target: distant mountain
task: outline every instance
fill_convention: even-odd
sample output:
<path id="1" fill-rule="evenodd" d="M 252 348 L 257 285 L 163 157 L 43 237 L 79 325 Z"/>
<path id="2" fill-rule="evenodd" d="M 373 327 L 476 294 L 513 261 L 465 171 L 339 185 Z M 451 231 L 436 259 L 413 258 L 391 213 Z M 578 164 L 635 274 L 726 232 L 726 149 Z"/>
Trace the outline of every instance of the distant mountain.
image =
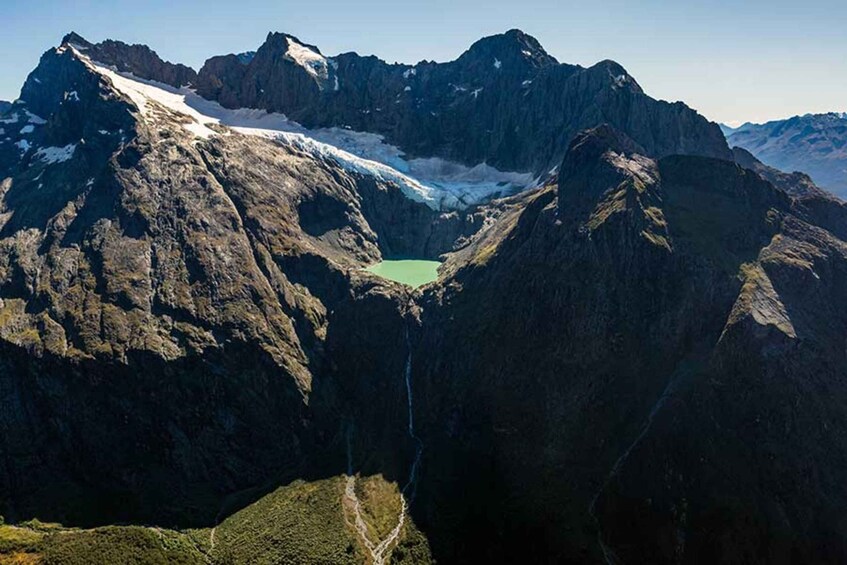
<path id="1" fill-rule="evenodd" d="M 731 126 L 724 123 L 720 123 L 718 124 L 722 132 L 725 136 L 729 135 L 737 129 L 737 128 Z"/>
<path id="2" fill-rule="evenodd" d="M 744 148 L 764 163 L 786 172 L 801 171 L 809 174 L 816 184 L 841 196 L 847 196 L 847 114 L 841 113 L 810 114 L 759 124 L 745 124 L 735 129 L 724 130 L 730 145 Z"/>
<path id="3" fill-rule="evenodd" d="M 438 156 L 473 166 L 483 162 L 503 170 L 543 174 L 559 163 L 572 137 L 580 130 L 606 122 L 628 134 L 651 155 L 692 154 L 732 159 L 719 128 L 680 102 L 672 104 L 650 98 L 620 64 L 605 60 L 589 68 L 559 63 L 534 38 L 516 29 L 477 41 L 455 61 L 446 63 L 422 62 L 415 65 L 389 64 L 375 57 L 348 53 L 332 57 L 291 35 L 271 33 L 252 59 L 232 55 L 210 58 L 197 75 L 197 93 L 228 108 L 258 108 L 282 113 L 307 127 L 340 127 L 381 134 L 408 154 L 419 157 Z"/>
<path id="4" fill-rule="evenodd" d="M 733 147 L 734 161 L 743 167 L 755 172 L 778 188 L 794 197 L 799 198 L 811 195 L 829 195 L 814 183 L 810 176 L 798 171 L 787 173 L 773 167 L 766 165 L 760 161 L 748 151 L 740 147 Z"/>

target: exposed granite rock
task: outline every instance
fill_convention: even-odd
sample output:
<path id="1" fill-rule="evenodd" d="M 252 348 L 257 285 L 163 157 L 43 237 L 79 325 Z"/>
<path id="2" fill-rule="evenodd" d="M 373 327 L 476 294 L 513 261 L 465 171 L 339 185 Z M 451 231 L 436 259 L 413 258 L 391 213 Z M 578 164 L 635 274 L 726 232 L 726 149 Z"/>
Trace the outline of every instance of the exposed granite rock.
<path id="1" fill-rule="evenodd" d="M 327 87 L 334 83 L 335 69 L 321 55 L 317 47 L 303 43 L 294 36 L 278 33 L 270 33 L 265 42 L 252 57 L 247 58 L 236 55 L 213 57 L 204 64 L 204 73 L 197 78 L 197 92 L 208 99 L 218 101 L 230 108 L 247 107 L 271 109 L 284 112 L 309 105 Z M 317 72 L 310 66 L 301 64 L 289 54 L 290 49 L 298 47 L 313 52 L 317 60 L 324 59 L 322 68 Z"/>
<path id="2" fill-rule="evenodd" d="M 130 73 L 140 78 L 164 83 L 177 88 L 193 84 L 196 80 L 196 71 L 184 65 L 163 61 L 155 52 L 145 45 L 130 45 L 122 42 L 109 39 L 93 45 L 73 31 L 63 38 L 62 44 L 72 45 L 77 48 L 82 50 L 93 59 L 106 65 L 115 67 L 118 71 Z"/>
<path id="3" fill-rule="evenodd" d="M 385 63 L 377 58 L 348 53 L 327 59 L 315 48 L 285 34 L 272 33 L 247 64 L 234 55 L 211 58 L 198 74 L 197 92 L 230 108 L 247 107 L 281 112 L 308 127 L 338 126 L 379 133 L 412 156 L 438 156 L 473 165 L 486 162 L 501 169 L 545 173 L 559 162 L 570 140 L 578 131 L 607 122 L 636 140 L 652 157 L 678 153 L 732 158 L 719 128 L 683 104 L 660 102 L 646 96 L 633 78 L 618 64 L 607 60 L 589 68 L 557 63 L 533 38 L 517 29 L 481 40 L 452 63 L 422 62 L 414 66 Z M 318 76 L 289 56 L 292 42 L 305 47 L 322 59 L 326 74 Z"/>

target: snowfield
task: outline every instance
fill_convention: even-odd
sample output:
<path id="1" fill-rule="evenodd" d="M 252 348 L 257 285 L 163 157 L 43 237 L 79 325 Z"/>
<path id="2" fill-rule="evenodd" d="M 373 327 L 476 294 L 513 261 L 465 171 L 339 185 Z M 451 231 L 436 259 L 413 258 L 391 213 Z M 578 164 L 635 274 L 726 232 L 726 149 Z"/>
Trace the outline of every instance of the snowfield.
<path id="1" fill-rule="evenodd" d="M 185 128 L 197 137 L 206 139 L 220 134 L 208 126 L 214 124 L 227 127 L 240 134 L 264 137 L 311 154 L 317 158 L 330 160 L 351 172 L 370 176 L 396 184 L 405 196 L 435 209 L 462 209 L 500 195 L 512 194 L 533 184 L 532 174 L 500 171 L 484 163 L 471 167 L 437 158 L 407 159 L 399 148 L 386 143 L 381 135 L 335 127 L 310 130 L 280 114 L 253 109 L 225 109 L 220 104 L 202 98 L 189 88 L 175 88 L 164 84 L 137 78 L 127 73 L 122 73 L 93 61 L 76 49 L 75 54 L 95 71 L 109 79 L 116 89 L 130 98 L 147 119 L 158 119 L 170 111 L 188 118 L 179 120 Z M 327 60 L 304 47 L 306 52 L 292 48 L 293 41 L 288 52 L 306 67 L 321 73 L 323 64 L 316 59 Z"/>

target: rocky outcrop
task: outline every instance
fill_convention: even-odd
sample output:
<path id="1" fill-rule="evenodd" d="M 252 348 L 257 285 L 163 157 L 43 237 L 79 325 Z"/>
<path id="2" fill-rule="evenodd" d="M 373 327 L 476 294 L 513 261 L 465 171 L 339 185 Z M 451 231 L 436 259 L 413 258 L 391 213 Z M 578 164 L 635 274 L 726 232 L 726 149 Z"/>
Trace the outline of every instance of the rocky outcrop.
<path id="1" fill-rule="evenodd" d="M 334 91 L 336 74 L 335 64 L 324 57 L 317 47 L 303 43 L 294 36 L 278 33 L 270 33 L 265 42 L 251 58 L 232 55 L 213 57 L 204 64 L 203 71 L 197 78 L 197 91 L 206 98 L 220 102 L 226 107 L 234 108 L 245 107 L 267 109 L 287 114 L 308 105 L 325 90 Z"/>
<path id="2" fill-rule="evenodd" d="M 155 52 L 145 45 L 130 45 L 122 42 L 109 39 L 93 45 L 73 31 L 63 38 L 62 44 L 71 45 L 84 52 L 94 60 L 109 66 L 114 66 L 117 71 L 131 73 L 135 76 L 144 79 L 157 81 L 177 88 L 192 85 L 196 80 L 196 71 L 184 65 L 163 61 Z"/>
<path id="3" fill-rule="evenodd" d="M 847 114 L 829 113 L 825 114 L 809 114 L 761 124 L 746 124 L 726 132 L 728 142 L 733 146 L 742 147 L 766 164 L 786 172 L 801 171 L 810 175 L 816 184 L 842 197 L 847 193 L 847 122 Z"/>
<path id="4" fill-rule="evenodd" d="M 545 173 L 559 162 L 569 142 L 578 131 L 607 122 L 639 142 L 652 157 L 678 153 L 732 158 L 719 129 L 682 103 L 671 104 L 651 99 L 619 64 L 607 60 L 589 68 L 560 64 L 542 49 L 538 41 L 517 29 L 507 33 L 482 39 L 456 60 L 445 64 L 422 62 L 416 65 L 390 65 L 379 59 L 348 53 L 329 58 L 290 35 L 271 33 L 252 59 L 246 62 L 233 55 L 211 58 L 200 71 L 197 81 L 198 93 L 229 108 L 248 107 L 280 112 L 308 127 L 344 127 L 381 134 L 412 156 L 437 156 L 472 165 L 485 162 L 500 169 Z"/>

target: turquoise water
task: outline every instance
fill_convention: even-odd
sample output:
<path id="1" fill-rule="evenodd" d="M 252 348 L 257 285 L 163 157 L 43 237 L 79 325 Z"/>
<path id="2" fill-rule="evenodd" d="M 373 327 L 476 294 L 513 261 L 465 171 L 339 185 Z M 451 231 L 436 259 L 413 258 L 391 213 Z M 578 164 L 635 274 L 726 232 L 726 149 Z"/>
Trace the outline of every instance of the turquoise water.
<path id="1" fill-rule="evenodd" d="M 421 260 L 385 260 L 377 264 L 367 268 L 366 270 L 381 277 L 407 285 L 416 288 L 436 280 L 439 276 L 437 270 L 441 263 L 437 261 Z"/>

